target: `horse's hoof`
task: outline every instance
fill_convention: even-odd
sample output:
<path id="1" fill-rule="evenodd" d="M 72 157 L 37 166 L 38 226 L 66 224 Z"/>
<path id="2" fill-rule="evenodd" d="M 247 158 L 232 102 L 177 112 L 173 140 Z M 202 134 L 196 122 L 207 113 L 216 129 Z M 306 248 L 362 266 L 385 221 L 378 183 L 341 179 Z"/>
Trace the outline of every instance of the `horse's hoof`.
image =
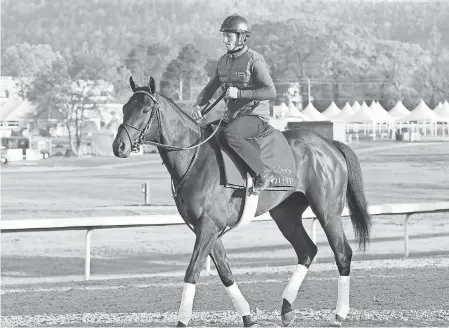
<path id="1" fill-rule="evenodd" d="M 188 326 L 183 323 L 179 321 L 178 320 L 177 327 L 186 327 Z"/>
<path id="2" fill-rule="evenodd" d="M 338 315 L 337 316 L 336 314 L 334 319 L 331 323 L 331 327 L 341 327 L 342 325 L 342 321 L 343 323 L 344 319 Z"/>
<path id="3" fill-rule="evenodd" d="M 243 321 L 244 327 L 257 327 L 257 322 L 253 321 L 252 320 L 250 315 L 245 315 L 247 316 L 243 316 Z"/>
<path id="4" fill-rule="evenodd" d="M 282 314 L 281 313 L 282 325 L 286 327 L 291 325 L 295 319 L 296 317 L 295 313 L 292 309 L 292 311 Z"/>

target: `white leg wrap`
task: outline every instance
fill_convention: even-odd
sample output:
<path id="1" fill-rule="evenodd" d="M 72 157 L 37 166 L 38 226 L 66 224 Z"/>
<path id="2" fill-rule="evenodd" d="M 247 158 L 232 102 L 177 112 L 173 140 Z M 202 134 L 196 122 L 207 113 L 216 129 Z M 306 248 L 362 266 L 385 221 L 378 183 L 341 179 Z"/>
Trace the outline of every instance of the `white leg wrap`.
<path id="1" fill-rule="evenodd" d="M 192 314 L 193 299 L 194 299 L 196 288 L 196 284 L 184 283 L 184 285 L 181 302 L 178 314 L 178 321 L 181 322 L 187 326 L 191 318 Z"/>
<path id="2" fill-rule="evenodd" d="M 226 291 L 230 298 L 237 312 L 242 316 L 250 315 L 250 307 L 248 303 L 240 291 L 239 288 L 235 282 L 234 282 L 232 286 L 226 287 Z"/>
<path id="3" fill-rule="evenodd" d="M 350 280 L 350 276 L 341 276 L 339 277 L 338 286 L 338 299 L 336 309 L 336 314 L 342 318 L 345 319 L 348 313 L 350 308 L 349 305 L 349 300 Z"/>
<path id="4" fill-rule="evenodd" d="M 298 264 L 295 271 L 292 275 L 282 295 L 282 298 L 287 300 L 290 304 L 293 304 L 297 296 L 297 294 L 302 283 L 305 277 L 308 270 L 304 265 Z"/>

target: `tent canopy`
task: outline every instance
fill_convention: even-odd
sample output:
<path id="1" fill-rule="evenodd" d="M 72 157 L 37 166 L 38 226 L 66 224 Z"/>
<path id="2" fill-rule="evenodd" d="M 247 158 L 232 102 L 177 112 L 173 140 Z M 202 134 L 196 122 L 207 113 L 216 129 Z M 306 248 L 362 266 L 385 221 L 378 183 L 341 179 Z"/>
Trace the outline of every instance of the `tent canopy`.
<path id="1" fill-rule="evenodd" d="M 333 100 L 332 102 L 329 106 L 322 114 L 328 118 L 330 119 L 338 115 L 341 111 L 336 104 L 335 104 Z"/>
<path id="2" fill-rule="evenodd" d="M 410 115 L 410 111 L 404 106 L 401 100 L 399 100 L 396 104 L 388 113 L 392 116 L 398 119 L 404 119 L 408 116 Z"/>
<path id="3" fill-rule="evenodd" d="M 321 113 L 314 107 L 312 103 L 309 102 L 309 103 L 306 107 L 302 112 L 310 121 L 329 121 L 329 119 Z"/>
<path id="4" fill-rule="evenodd" d="M 427 106 L 423 100 L 421 100 L 417 107 L 411 112 L 409 116 L 405 117 L 407 121 L 430 122 L 436 122 L 440 120 L 440 117 Z"/>
<path id="5" fill-rule="evenodd" d="M 356 100 L 352 106 L 352 110 L 353 108 L 354 112 L 358 111 L 361 107 L 360 103 L 357 101 Z"/>
<path id="6" fill-rule="evenodd" d="M 370 108 L 374 115 L 375 120 L 378 122 L 386 123 L 388 122 L 392 122 L 396 119 L 394 117 L 389 114 L 388 113 L 378 102 L 375 101 L 371 104 Z"/>
<path id="7" fill-rule="evenodd" d="M 441 106 L 437 106 L 437 108 L 435 108 L 434 112 L 441 117 L 446 119 L 449 118 L 449 104 L 447 100 L 443 103 L 439 103 L 441 104 Z"/>
<path id="8" fill-rule="evenodd" d="M 377 122 L 375 115 L 372 110 L 369 109 L 365 102 L 364 101 L 360 109 L 351 116 L 348 120 L 349 122 L 366 123 L 370 123 Z"/>
<path id="9" fill-rule="evenodd" d="M 332 120 L 339 121 L 348 121 L 348 119 L 356 112 L 347 102 L 345 105 L 337 116 L 333 117 Z"/>

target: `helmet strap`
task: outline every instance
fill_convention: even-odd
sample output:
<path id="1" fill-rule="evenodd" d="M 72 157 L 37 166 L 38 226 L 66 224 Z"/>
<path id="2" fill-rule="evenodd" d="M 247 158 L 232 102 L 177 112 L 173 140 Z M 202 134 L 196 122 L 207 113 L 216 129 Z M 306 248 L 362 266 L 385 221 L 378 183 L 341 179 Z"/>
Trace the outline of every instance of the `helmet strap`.
<path id="1" fill-rule="evenodd" d="M 236 48 L 230 51 L 227 52 L 231 54 L 232 54 L 237 52 L 243 49 L 246 45 L 247 37 L 246 33 L 237 33 L 236 46 Z"/>
<path id="2" fill-rule="evenodd" d="M 226 52 L 229 54 L 233 54 L 236 53 L 240 51 L 244 48 L 245 45 L 239 45 L 239 46 L 232 50 Z"/>
<path id="3" fill-rule="evenodd" d="M 246 45 L 247 38 L 246 33 L 237 33 L 237 40 L 236 47 L 240 49 Z"/>
<path id="4" fill-rule="evenodd" d="M 247 34 L 245 33 L 238 33 L 239 46 L 240 45 L 244 45 L 242 46 L 246 45 L 247 41 Z"/>

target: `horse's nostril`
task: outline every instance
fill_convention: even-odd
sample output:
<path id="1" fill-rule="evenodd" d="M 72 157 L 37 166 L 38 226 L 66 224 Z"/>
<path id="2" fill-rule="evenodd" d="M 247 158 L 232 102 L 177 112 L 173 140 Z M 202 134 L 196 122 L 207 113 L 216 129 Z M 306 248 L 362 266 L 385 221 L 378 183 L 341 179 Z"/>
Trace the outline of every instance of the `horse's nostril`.
<path id="1" fill-rule="evenodd" d="M 122 152 L 125 148 L 125 143 L 122 141 L 120 144 L 120 150 L 122 150 Z"/>

